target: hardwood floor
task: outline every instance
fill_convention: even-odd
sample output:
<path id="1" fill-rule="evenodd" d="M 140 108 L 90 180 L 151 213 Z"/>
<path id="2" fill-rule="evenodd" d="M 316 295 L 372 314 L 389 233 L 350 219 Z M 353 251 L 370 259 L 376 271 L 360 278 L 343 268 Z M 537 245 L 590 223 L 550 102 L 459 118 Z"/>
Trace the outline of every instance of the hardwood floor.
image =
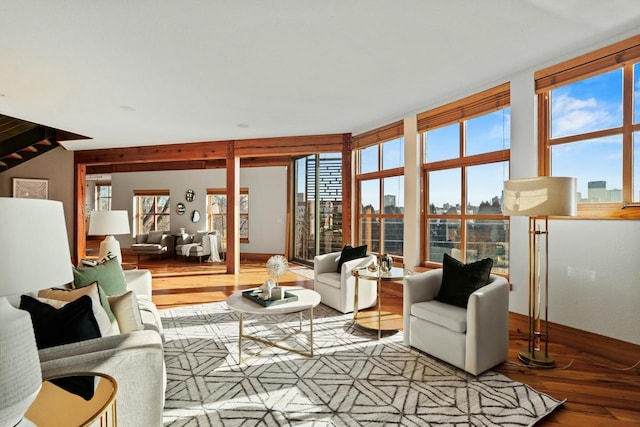
<path id="1" fill-rule="evenodd" d="M 567 399 L 566 403 L 537 425 L 547 426 L 640 426 L 640 366 L 622 371 L 626 367 L 634 365 L 640 358 L 640 347 L 579 331 L 561 327 L 552 329 L 550 350 L 555 357 L 558 367 L 554 369 L 532 369 L 521 366 L 517 358 L 518 351 L 526 346 L 526 335 L 522 332 L 524 324 L 521 316 L 512 314 L 510 318 L 510 341 L 509 360 L 494 370 L 558 399 Z M 160 309 L 174 306 L 223 301 L 234 291 L 260 285 L 267 277 L 263 262 L 244 262 L 238 275 L 226 275 L 224 265 L 167 259 L 142 258 L 138 268 L 151 269 L 153 276 L 153 299 Z M 390 283 L 383 291 L 383 309 L 402 314 L 402 286 Z M 280 280 L 281 284 L 302 286 L 312 288 L 313 282 L 288 271 Z M 136 257 L 124 254 L 126 262 L 137 263 Z"/>

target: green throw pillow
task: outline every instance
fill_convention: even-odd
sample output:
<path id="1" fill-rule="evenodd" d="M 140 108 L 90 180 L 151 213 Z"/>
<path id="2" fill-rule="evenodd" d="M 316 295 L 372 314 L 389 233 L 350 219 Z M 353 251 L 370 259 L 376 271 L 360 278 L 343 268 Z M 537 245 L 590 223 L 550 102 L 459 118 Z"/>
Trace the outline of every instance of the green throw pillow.
<path id="1" fill-rule="evenodd" d="M 96 281 L 107 296 L 121 295 L 127 292 L 127 287 L 123 271 L 117 258 L 114 258 L 94 267 L 76 268 L 73 269 L 74 281 L 74 288 L 80 288 L 89 285 Z"/>
<path id="2" fill-rule="evenodd" d="M 465 308 L 467 307 L 469 296 L 475 291 L 488 284 L 493 262 L 492 258 L 488 258 L 469 264 L 465 264 L 452 257 L 444 253 L 442 283 L 439 292 L 435 299 L 441 302 Z"/>

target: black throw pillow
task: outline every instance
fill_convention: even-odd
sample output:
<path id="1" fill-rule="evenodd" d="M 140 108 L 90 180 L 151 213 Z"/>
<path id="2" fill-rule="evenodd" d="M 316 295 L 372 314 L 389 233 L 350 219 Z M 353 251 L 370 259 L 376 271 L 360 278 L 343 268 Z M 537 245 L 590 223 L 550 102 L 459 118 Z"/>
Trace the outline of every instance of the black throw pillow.
<path id="1" fill-rule="evenodd" d="M 452 257 L 444 253 L 442 283 L 438 294 L 435 299 L 441 302 L 465 308 L 467 307 L 469 296 L 475 291 L 488 284 L 493 262 L 492 258 L 487 258 L 473 263 L 465 264 Z"/>
<path id="2" fill-rule="evenodd" d="M 347 244 L 342 250 L 338 263 L 337 270 L 338 273 L 341 273 L 342 263 L 346 262 L 351 260 L 365 257 L 367 254 L 367 245 L 360 246 L 354 248 Z"/>
<path id="3" fill-rule="evenodd" d="M 30 296 L 22 295 L 21 299 L 20 308 L 29 312 L 31 316 L 38 349 L 46 348 L 101 337 L 100 331 L 92 309 L 92 299 L 87 295 L 82 296 L 74 301 L 68 303 L 59 310 Z"/>

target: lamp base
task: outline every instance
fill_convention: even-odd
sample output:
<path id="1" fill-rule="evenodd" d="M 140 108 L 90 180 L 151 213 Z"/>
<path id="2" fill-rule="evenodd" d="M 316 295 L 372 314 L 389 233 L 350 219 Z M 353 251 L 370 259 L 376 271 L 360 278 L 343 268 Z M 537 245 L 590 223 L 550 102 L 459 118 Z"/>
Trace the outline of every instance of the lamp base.
<path id="1" fill-rule="evenodd" d="M 519 351 L 518 357 L 521 361 L 529 365 L 534 366 L 540 368 L 555 368 L 555 361 L 553 357 L 546 355 L 540 351 L 536 351 L 532 352 L 526 349 L 524 349 Z"/>
<path id="2" fill-rule="evenodd" d="M 120 264 L 122 264 L 122 257 L 121 253 L 120 244 L 118 240 L 112 235 L 108 235 L 100 244 L 99 257 L 101 259 L 103 258 L 110 252 L 117 257 Z"/>

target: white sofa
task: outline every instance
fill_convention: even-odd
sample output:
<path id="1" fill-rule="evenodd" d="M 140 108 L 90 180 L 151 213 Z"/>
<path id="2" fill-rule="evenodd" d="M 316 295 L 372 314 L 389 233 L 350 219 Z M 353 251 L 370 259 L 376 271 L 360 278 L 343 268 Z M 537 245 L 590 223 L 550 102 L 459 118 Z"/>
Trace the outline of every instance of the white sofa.
<path id="1" fill-rule="evenodd" d="M 508 355 L 508 319 L 509 287 L 506 278 L 494 275 L 489 275 L 489 284 L 475 291 L 469 296 L 467 309 L 435 300 L 442 282 L 442 269 L 435 269 L 408 277 L 404 282 L 403 311 L 404 343 L 425 352 L 468 372 L 476 376 L 506 360 Z"/>
<path id="2" fill-rule="evenodd" d="M 363 258 L 359 258 L 344 262 L 339 273 L 337 270 L 338 262 L 342 252 L 332 252 L 314 257 L 314 290 L 320 294 L 322 303 L 344 313 L 354 312 L 355 284 L 356 278 L 351 274 L 355 268 L 365 267 L 376 261 L 376 255 L 368 254 Z M 358 310 L 373 306 L 376 301 L 376 282 L 367 280 L 359 279 L 358 299 L 359 303 Z"/>
<path id="3" fill-rule="evenodd" d="M 166 386 L 166 372 L 163 352 L 162 325 L 157 309 L 151 300 L 151 273 L 147 270 L 124 270 L 127 288 L 135 293 L 139 304 L 144 330 L 103 337 L 39 350 L 42 374 L 44 378 L 80 372 L 99 372 L 108 374 L 117 380 L 118 390 L 116 398 L 117 412 L 117 423 L 119 427 L 161 426 Z"/>

